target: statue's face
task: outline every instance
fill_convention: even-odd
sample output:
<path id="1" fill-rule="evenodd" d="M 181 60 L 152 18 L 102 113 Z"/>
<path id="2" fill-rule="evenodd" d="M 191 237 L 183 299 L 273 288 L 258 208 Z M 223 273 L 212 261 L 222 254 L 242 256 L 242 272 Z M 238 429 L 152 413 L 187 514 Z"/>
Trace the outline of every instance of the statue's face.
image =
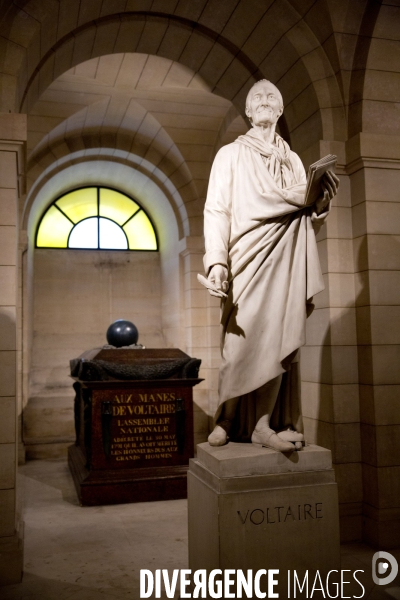
<path id="1" fill-rule="evenodd" d="M 283 111 L 282 99 L 280 94 L 276 87 L 271 82 L 265 81 L 260 81 L 253 86 L 249 93 L 246 104 L 246 114 L 249 118 L 253 126 L 261 125 L 274 124 L 276 123 Z"/>

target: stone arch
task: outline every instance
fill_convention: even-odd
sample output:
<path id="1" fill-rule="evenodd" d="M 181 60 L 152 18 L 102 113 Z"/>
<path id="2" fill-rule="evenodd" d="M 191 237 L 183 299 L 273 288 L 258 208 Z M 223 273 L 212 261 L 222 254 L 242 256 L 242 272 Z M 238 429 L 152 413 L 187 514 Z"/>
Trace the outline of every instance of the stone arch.
<path id="1" fill-rule="evenodd" d="M 371 48 L 372 36 L 377 23 L 381 5 L 373 0 L 368 0 L 365 7 L 359 31 L 359 34 L 353 60 L 351 80 L 350 82 L 349 101 L 348 134 L 349 138 L 363 130 L 363 103 L 367 69 L 367 65 Z"/>
<path id="2" fill-rule="evenodd" d="M 99 162 L 109 165 L 128 167 L 141 176 L 146 178 L 152 185 L 156 186 L 168 203 L 174 215 L 179 239 L 190 234 L 188 215 L 183 201 L 179 191 L 171 182 L 166 182 L 164 173 L 148 161 L 144 160 L 141 156 L 131 152 L 122 156 L 115 155 L 112 148 L 93 148 L 88 154 L 83 151 L 68 153 L 56 161 L 52 161 L 50 165 L 46 167 L 37 179 L 29 192 L 26 199 L 22 219 L 22 228 L 32 231 L 32 209 L 35 213 L 34 221 L 37 225 L 37 220 L 42 212 L 51 201 L 51 194 L 46 193 L 44 203 L 40 203 L 40 212 L 33 210 L 39 196 L 43 198 L 43 190 L 55 177 L 59 177 L 65 170 L 77 165 L 83 164 L 90 165 Z M 91 183 L 98 185 L 112 184 L 118 188 L 114 175 L 111 182 L 108 175 L 102 176 L 100 170 L 98 174 L 100 183 L 96 182 L 89 170 L 87 181 L 81 180 L 79 185 L 87 185 Z M 59 195 L 71 189 L 72 182 L 67 179 L 64 185 L 51 192 Z M 132 188 L 128 186 L 126 178 L 121 185 L 121 191 L 128 193 L 133 193 Z M 135 189 L 138 199 L 141 193 Z M 150 202 L 150 212 L 153 206 Z"/>
<path id="3" fill-rule="evenodd" d="M 179 236 L 179 229 L 183 229 L 181 216 L 171 201 L 169 190 L 162 186 L 155 172 L 148 169 L 152 165 L 140 164 L 137 156 L 131 155 L 124 161 L 116 159 L 105 151 L 84 157 L 79 156 L 79 152 L 69 155 L 66 160 L 60 161 L 44 172 L 28 195 L 23 216 L 23 223 L 28 232 L 32 246 L 37 226 L 43 213 L 55 198 L 74 188 L 85 185 L 106 185 L 117 189 L 137 199 L 154 220 L 164 242 L 177 243 Z M 162 232 L 167 223 L 171 231 L 170 237 L 165 237 Z M 136 172 L 136 177 L 132 178 L 132 167 Z"/>
<path id="4" fill-rule="evenodd" d="M 186 39 L 190 38 L 196 52 L 187 51 L 180 59 L 181 63 L 195 72 L 199 71 L 212 46 L 216 44 L 225 61 L 234 61 L 242 76 L 238 80 L 240 87 L 249 80 L 253 82 L 265 76 L 258 68 L 238 47 L 227 39 L 218 35 L 211 29 L 188 19 L 167 14 L 138 11 L 103 16 L 94 22 L 85 23 L 61 38 L 40 59 L 36 67 L 27 80 L 19 102 L 20 113 L 31 105 L 50 83 L 66 70 L 82 62 L 112 52 L 136 52 L 154 54 L 171 59 L 176 59 L 176 49 L 169 44 L 159 45 L 154 41 L 160 37 L 160 29 L 170 29 L 169 37 L 181 38 L 180 33 L 184 30 Z M 235 105 L 235 99 L 231 97 L 234 90 L 227 91 L 224 86 L 218 88 L 213 80 L 212 68 L 205 66 L 201 75 L 209 83 L 212 90 L 232 100 Z M 121 26 L 128 27 L 133 23 L 140 26 L 131 28 L 130 35 L 121 35 Z M 108 34 L 108 48 L 101 44 L 100 39 Z M 244 113 L 242 105 L 239 110 Z"/>
<path id="5" fill-rule="evenodd" d="M 190 223 L 185 206 L 185 202 L 190 202 L 199 198 L 195 183 L 183 157 L 173 140 L 154 117 L 135 101 L 131 100 L 123 122 L 120 127 L 116 128 L 106 113 L 100 121 L 101 137 L 96 131 L 82 129 L 82 118 L 87 108 L 82 109 L 62 122 L 46 135 L 42 139 L 29 157 L 27 173 L 35 190 L 43 178 L 48 178 L 69 160 L 79 161 L 92 160 L 94 156 L 109 156 L 108 160 L 129 164 L 136 170 L 141 169 L 151 174 L 158 186 L 164 190 L 176 215 L 180 237 L 190 234 Z M 138 114 L 146 117 L 145 125 L 138 136 L 134 124 Z M 28 194 L 25 213 L 32 204 L 32 194 Z"/>
<path id="6" fill-rule="evenodd" d="M 395 92 L 398 88 L 400 69 L 400 55 L 399 51 L 400 43 L 398 11 L 396 6 L 369 1 L 366 5 L 360 30 L 351 84 L 351 112 L 349 120 L 349 127 L 350 135 L 354 135 L 360 131 L 391 135 L 400 135 L 399 113 L 400 99 L 399 94 Z"/>
<path id="7" fill-rule="evenodd" d="M 328 51 L 314 32 L 318 30 L 312 20 L 308 24 L 307 19 L 312 7 L 303 14 L 287 0 L 283 0 L 267 8 L 272 13 L 257 26 L 249 41 L 239 43 L 233 34 L 225 35 L 217 16 L 214 20 L 209 17 L 201 23 L 196 21 L 192 9 L 186 16 L 150 11 L 131 11 L 103 14 L 89 21 L 80 15 L 73 27 L 59 30 L 65 34 L 46 47 L 34 68 L 20 76 L 19 94 L 22 109 L 31 103 L 53 78 L 73 65 L 94 56 L 110 52 L 135 51 L 152 53 L 174 59 L 200 73 L 210 84 L 213 91 L 230 99 L 243 115 L 244 96 L 251 83 L 265 76 L 278 84 L 293 105 L 287 111 L 286 120 L 281 123 L 282 134 L 289 140 L 294 129 L 300 128 L 295 136 L 296 140 L 303 135 L 306 128 L 313 131 L 314 139 L 343 139 L 345 118 L 342 95 L 335 73 L 336 47 Z M 267 39 L 268 53 L 260 59 L 259 45 L 254 52 L 252 45 L 275 29 L 273 40 Z M 324 14 L 329 16 L 324 0 L 315 3 L 325 9 Z M 238 2 L 238 9 L 243 8 L 244 2 Z M 283 80 L 288 71 L 289 80 Z M 172 35 L 176 43 L 170 43 Z"/>

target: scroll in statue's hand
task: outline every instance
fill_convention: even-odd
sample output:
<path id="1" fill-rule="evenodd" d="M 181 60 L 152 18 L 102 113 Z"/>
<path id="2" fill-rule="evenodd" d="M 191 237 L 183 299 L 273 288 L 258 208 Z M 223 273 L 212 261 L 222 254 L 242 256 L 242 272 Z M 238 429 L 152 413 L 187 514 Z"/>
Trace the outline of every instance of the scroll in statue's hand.
<path id="1" fill-rule="evenodd" d="M 228 289 L 228 283 L 227 279 L 228 275 L 228 271 L 226 267 L 220 264 L 215 264 L 211 269 L 208 276 L 208 281 L 210 282 L 214 289 L 208 288 L 210 295 L 218 297 L 225 297 Z"/>
<path id="2" fill-rule="evenodd" d="M 339 186 L 340 181 L 336 174 L 332 171 L 329 170 L 325 172 L 321 182 L 322 196 L 315 202 L 316 213 L 321 214 L 329 204 L 330 202 L 337 193 Z"/>

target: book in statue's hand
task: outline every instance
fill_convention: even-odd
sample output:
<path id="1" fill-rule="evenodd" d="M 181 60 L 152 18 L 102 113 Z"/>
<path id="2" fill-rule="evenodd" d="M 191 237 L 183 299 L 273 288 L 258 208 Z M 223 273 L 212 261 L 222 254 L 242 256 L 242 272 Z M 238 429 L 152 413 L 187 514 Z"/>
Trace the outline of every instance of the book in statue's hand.
<path id="1" fill-rule="evenodd" d="M 322 196 L 323 192 L 321 182 L 326 171 L 330 170 L 334 171 L 336 164 L 337 156 L 330 154 L 313 163 L 309 168 L 307 176 L 307 183 L 304 201 L 304 206 L 309 206 L 313 204 Z"/>

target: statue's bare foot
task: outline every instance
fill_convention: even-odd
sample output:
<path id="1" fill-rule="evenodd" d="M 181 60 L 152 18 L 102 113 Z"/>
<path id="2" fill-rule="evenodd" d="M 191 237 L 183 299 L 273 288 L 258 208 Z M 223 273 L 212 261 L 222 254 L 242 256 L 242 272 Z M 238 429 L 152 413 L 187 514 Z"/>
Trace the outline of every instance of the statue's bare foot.
<path id="1" fill-rule="evenodd" d="M 221 446 L 226 444 L 228 440 L 228 436 L 226 431 L 221 426 L 217 425 L 216 425 L 212 433 L 208 436 L 208 441 L 211 446 Z"/>
<path id="2" fill-rule="evenodd" d="M 277 433 L 278 437 L 284 441 L 295 443 L 296 442 L 304 442 L 304 435 L 296 431 L 289 429 L 288 429 Z"/>
<path id="3" fill-rule="evenodd" d="M 291 452 L 296 449 L 294 444 L 290 442 L 282 440 L 273 430 L 269 428 L 265 428 L 258 430 L 257 426 L 252 435 L 251 440 L 253 444 L 273 449 L 277 451 L 284 452 Z"/>

